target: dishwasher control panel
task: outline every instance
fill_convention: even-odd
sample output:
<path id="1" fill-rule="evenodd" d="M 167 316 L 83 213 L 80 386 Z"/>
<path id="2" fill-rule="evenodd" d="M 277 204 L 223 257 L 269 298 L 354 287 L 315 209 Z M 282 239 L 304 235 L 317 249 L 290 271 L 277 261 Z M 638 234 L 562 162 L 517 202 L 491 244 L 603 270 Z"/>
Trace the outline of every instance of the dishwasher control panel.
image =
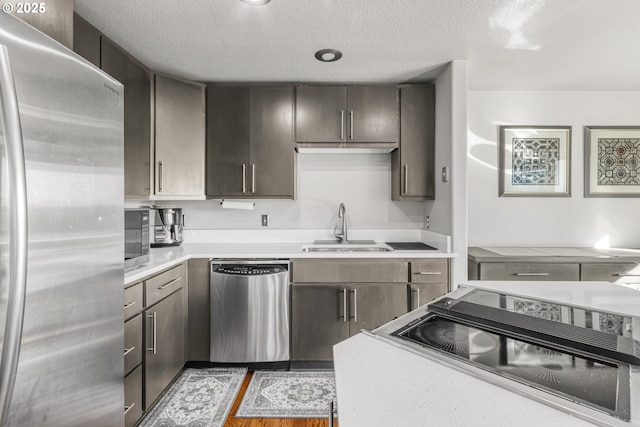
<path id="1" fill-rule="evenodd" d="M 212 274 L 213 273 L 247 276 L 267 275 L 280 273 L 288 271 L 287 266 L 277 265 L 253 264 L 249 265 L 243 264 L 212 264 L 211 269 Z"/>

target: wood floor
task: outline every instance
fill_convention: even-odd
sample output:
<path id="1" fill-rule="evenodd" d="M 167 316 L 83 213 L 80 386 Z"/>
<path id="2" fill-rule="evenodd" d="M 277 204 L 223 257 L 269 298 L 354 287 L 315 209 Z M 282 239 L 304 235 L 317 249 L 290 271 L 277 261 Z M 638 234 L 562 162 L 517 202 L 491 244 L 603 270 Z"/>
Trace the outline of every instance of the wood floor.
<path id="1" fill-rule="evenodd" d="M 228 417 L 224 425 L 226 427 L 328 427 L 328 418 L 312 418 L 308 419 L 296 418 L 277 419 L 275 418 L 236 418 L 235 415 L 249 384 L 252 373 L 250 372 L 245 379 L 242 385 Z M 333 426 L 339 426 L 336 419 Z"/>

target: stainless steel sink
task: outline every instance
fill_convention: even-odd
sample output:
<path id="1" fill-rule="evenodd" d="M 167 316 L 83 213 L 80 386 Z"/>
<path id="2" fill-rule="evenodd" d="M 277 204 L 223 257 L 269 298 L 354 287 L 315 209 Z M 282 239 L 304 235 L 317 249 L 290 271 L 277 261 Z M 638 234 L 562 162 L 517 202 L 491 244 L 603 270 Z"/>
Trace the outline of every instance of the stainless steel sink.
<path id="1" fill-rule="evenodd" d="M 389 252 L 394 250 L 390 246 L 370 240 L 350 241 L 347 243 L 341 243 L 336 240 L 319 240 L 312 243 L 314 244 L 305 245 L 301 248 L 303 252 Z"/>

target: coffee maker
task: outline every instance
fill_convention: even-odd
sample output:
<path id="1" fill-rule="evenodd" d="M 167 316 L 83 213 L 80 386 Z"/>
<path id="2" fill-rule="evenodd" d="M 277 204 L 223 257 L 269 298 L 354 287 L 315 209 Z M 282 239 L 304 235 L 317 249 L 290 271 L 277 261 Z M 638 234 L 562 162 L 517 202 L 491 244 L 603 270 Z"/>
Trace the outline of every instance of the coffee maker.
<path id="1" fill-rule="evenodd" d="M 154 206 L 151 208 L 150 223 L 150 247 L 176 246 L 181 244 L 183 240 L 182 232 L 183 230 L 183 220 L 181 208 L 177 208 L 172 206 Z"/>

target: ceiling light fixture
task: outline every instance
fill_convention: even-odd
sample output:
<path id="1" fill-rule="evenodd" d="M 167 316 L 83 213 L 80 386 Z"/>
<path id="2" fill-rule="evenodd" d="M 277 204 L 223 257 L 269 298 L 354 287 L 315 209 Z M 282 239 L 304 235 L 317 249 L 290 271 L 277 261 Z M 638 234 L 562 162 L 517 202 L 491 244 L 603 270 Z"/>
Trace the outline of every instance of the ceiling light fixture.
<path id="1" fill-rule="evenodd" d="M 315 53 L 315 58 L 320 61 L 325 62 L 334 62 L 342 58 L 342 52 L 338 50 L 334 49 L 321 49 Z"/>
<path id="2" fill-rule="evenodd" d="M 249 5 L 256 6 L 260 6 L 265 5 L 271 1 L 272 0 L 240 0 L 243 2 Z"/>

